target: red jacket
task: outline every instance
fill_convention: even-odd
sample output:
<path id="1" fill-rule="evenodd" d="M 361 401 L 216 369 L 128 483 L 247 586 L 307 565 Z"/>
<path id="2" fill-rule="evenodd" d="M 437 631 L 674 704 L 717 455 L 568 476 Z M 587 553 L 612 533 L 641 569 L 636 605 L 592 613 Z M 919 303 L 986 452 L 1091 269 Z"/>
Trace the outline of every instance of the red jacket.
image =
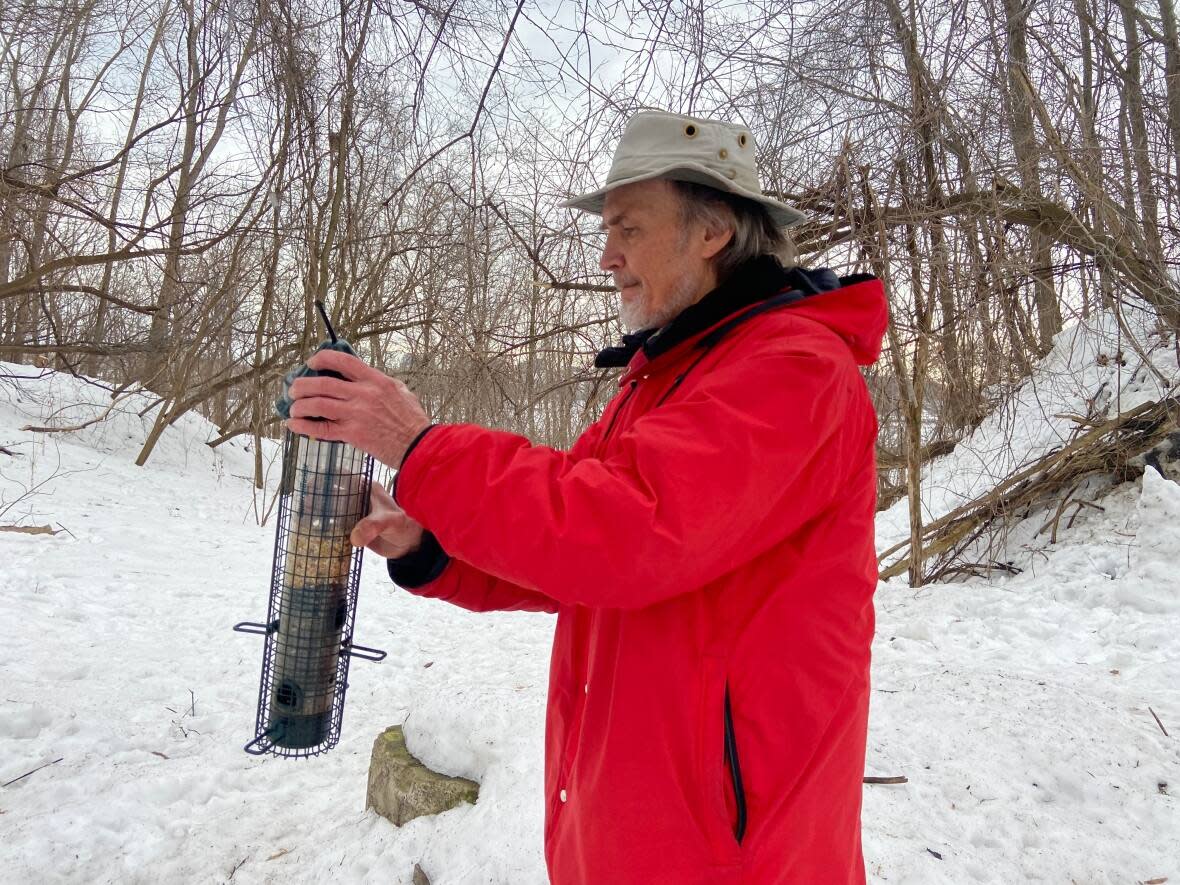
<path id="1" fill-rule="evenodd" d="M 423 436 L 404 461 L 395 490 L 404 511 L 432 531 L 452 559 L 436 579 L 411 591 L 478 611 L 519 609 L 557 612 L 550 676 L 545 758 L 545 852 L 551 880 L 558 885 L 694 885 L 864 882 L 860 821 L 874 611 L 875 414 L 857 366 L 877 358 L 886 315 L 881 283 L 870 277 L 772 310 L 745 308 L 652 358 L 638 351 L 620 381 L 620 392 L 568 453 L 532 444 L 520 436 L 469 425 L 438 425 Z M 724 325 L 726 335 L 706 349 L 701 344 Z"/>

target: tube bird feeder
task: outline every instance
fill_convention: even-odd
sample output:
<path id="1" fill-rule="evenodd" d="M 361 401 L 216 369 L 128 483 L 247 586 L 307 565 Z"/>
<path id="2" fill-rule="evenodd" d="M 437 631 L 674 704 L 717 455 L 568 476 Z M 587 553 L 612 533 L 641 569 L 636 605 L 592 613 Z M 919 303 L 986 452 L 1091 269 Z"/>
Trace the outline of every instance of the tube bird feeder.
<path id="1" fill-rule="evenodd" d="M 368 513 L 373 457 L 343 442 L 318 440 L 286 430 L 284 434 L 281 483 L 266 623 L 241 622 L 233 629 L 265 636 L 254 738 L 243 748 L 253 755 L 312 756 L 333 748 L 339 741 L 350 659 L 384 660 L 384 651 L 354 644 L 353 637 L 363 551 L 350 545 L 351 530 Z M 302 364 L 284 378 L 284 395 L 275 405 L 282 418 L 289 418 L 289 386 L 296 378 L 326 374 L 312 370 Z M 316 302 L 330 339 L 319 346 L 354 353 L 348 343 L 337 337 L 320 302 Z"/>

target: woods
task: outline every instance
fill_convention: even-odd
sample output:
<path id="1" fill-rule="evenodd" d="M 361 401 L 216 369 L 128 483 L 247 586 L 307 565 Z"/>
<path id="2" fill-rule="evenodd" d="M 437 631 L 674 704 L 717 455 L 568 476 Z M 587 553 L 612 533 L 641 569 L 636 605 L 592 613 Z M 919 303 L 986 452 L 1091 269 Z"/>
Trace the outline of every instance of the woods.
<path id="1" fill-rule="evenodd" d="M 892 299 L 888 351 L 868 377 L 881 419 L 880 501 L 911 499 L 912 580 L 922 579 L 919 464 L 972 428 L 1045 353 L 1065 322 L 1100 311 L 1150 312 L 1172 336 L 1180 327 L 1177 204 L 1180 169 L 1180 42 L 1170 1 L 1093 0 L 783 3 L 549 3 L 231 0 L 4 2 L 0 15 L 0 357 L 94 376 L 118 396 L 143 387 L 163 404 L 138 457 L 144 464 L 167 424 L 192 408 L 213 420 L 223 440 L 278 432 L 271 405 L 281 376 L 318 338 L 312 303 L 323 297 L 337 327 L 371 363 L 408 381 L 438 420 L 493 423 L 563 447 L 597 414 L 614 380 L 591 366 L 593 352 L 618 336 L 613 289 L 597 265 L 599 234 L 593 221 L 557 207 L 561 199 L 590 185 L 629 114 L 645 106 L 745 121 L 755 134 L 766 191 L 807 211 L 811 220 L 793 231 L 804 264 L 880 275 Z"/>

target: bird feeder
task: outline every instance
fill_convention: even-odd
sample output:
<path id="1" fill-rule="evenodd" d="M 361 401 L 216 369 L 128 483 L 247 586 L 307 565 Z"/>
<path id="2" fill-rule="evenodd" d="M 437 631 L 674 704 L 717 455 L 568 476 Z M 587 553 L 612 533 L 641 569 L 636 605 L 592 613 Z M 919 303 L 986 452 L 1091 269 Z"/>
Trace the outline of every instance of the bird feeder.
<path id="1" fill-rule="evenodd" d="M 350 543 L 352 528 L 368 513 L 373 458 L 344 442 L 318 440 L 286 430 L 284 434 L 281 483 L 266 623 L 242 622 L 234 630 L 265 636 L 254 739 L 244 746 L 253 755 L 313 756 L 332 748 L 339 741 L 350 659 L 383 660 L 386 652 L 354 644 L 353 635 L 363 551 Z M 284 378 L 284 396 L 275 404 L 280 417 L 289 418 L 289 386 L 296 378 L 323 375 L 342 377 L 333 372 L 317 372 L 302 364 Z M 316 302 L 330 339 L 319 346 L 353 353 L 349 344 L 336 336 L 320 302 Z"/>

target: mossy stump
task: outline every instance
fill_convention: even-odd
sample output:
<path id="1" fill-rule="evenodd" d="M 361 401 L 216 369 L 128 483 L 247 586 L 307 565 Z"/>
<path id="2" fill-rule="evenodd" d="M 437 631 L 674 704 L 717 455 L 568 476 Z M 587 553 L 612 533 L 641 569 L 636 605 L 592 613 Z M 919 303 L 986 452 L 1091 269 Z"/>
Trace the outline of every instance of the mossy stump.
<path id="1" fill-rule="evenodd" d="M 466 778 L 443 775 L 434 771 L 423 764 L 408 751 L 403 731 L 399 725 L 385 730 L 374 742 L 369 772 L 366 808 L 371 808 L 398 827 L 418 817 L 437 814 L 465 803 L 473 804 L 478 800 L 479 784 Z"/>

